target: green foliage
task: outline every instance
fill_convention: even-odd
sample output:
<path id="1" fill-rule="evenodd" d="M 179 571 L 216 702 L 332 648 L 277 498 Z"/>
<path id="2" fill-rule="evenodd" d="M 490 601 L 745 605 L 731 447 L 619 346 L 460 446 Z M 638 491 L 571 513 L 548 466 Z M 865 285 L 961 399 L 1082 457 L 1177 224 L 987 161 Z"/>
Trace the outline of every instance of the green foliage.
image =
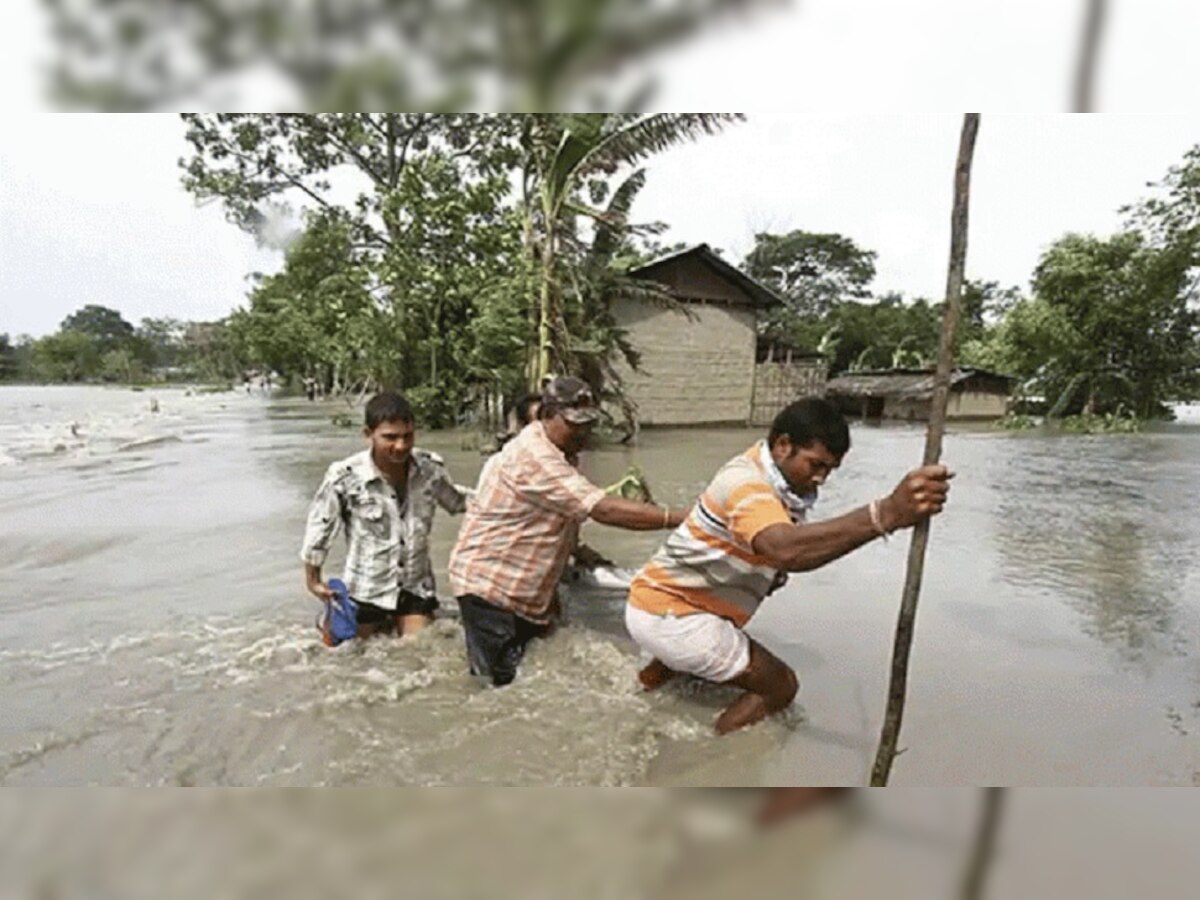
<path id="1" fill-rule="evenodd" d="M 184 187 L 201 201 L 219 199 L 231 221 L 268 245 L 285 246 L 305 224 L 293 216 L 293 205 L 344 221 L 355 244 L 374 252 L 397 247 L 403 236 L 395 219 L 384 216 L 386 202 L 398 189 L 409 165 L 427 153 L 451 153 L 471 174 L 494 175 L 513 160 L 515 149 L 510 142 L 516 125 L 510 117 L 493 115 L 433 115 L 421 113 L 331 113 L 316 115 L 228 114 L 184 114 L 192 156 L 181 161 Z"/>
<path id="2" fill-rule="evenodd" d="M 99 359 L 99 371 L 100 377 L 107 381 L 131 384 L 141 379 L 145 374 L 140 362 L 129 349 L 121 348 L 108 351 Z"/>
<path id="3" fill-rule="evenodd" d="M 469 109 L 487 105 L 532 111 L 568 108 L 629 108 L 646 101 L 652 83 L 641 72 L 620 96 L 612 96 L 613 73 L 690 37 L 723 18 L 723 13 L 766 5 L 766 0 L 674 0 L 652 3 L 641 0 L 464 0 L 450 4 L 409 0 L 340 0 L 336 2 L 287 2 L 283 0 L 42 0 L 55 34 L 52 86 L 59 103 L 106 111 L 140 111 L 183 106 L 212 81 L 219 78 L 227 90 L 248 79 L 265 78 L 290 88 L 296 100 L 280 104 L 316 110 L 355 109 Z"/>
<path id="4" fill-rule="evenodd" d="M 185 345 L 186 323 L 170 317 L 161 318 L 142 318 L 134 337 L 140 341 L 144 351 L 143 362 L 153 368 L 169 369 L 180 366 L 185 360 Z"/>
<path id="5" fill-rule="evenodd" d="M 852 239 L 836 233 L 815 233 L 798 230 L 782 235 L 760 233 L 755 235 L 755 245 L 743 263 L 746 273 L 773 289 L 787 301 L 787 307 L 768 319 L 767 333 L 786 331 L 789 317 L 805 320 L 826 318 L 836 305 L 846 301 L 861 300 L 870 296 L 870 285 L 874 278 L 876 253 L 859 247 Z"/>
<path id="6" fill-rule="evenodd" d="M 1107 413 L 1124 406 L 1142 419 L 1160 415 L 1162 401 L 1194 388 L 1196 368 L 1200 363 L 1200 315 L 1192 306 L 1193 291 L 1189 290 L 1190 255 L 1174 246 L 1150 247 L 1141 233 L 1124 232 L 1107 239 L 1076 235 L 1064 236 L 1045 253 L 1034 274 L 1034 291 L 1054 318 L 1054 331 L 1059 350 L 1050 362 L 1058 372 L 1047 384 L 1056 388 L 1070 375 L 1081 377 L 1076 397 L 1064 407 L 1066 412 Z"/>
<path id="7" fill-rule="evenodd" d="M 20 336 L 14 340 L 6 333 L 0 333 L 0 383 L 33 379 L 34 375 L 32 368 L 32 338 L 26 335 Z"/>
<path id="8" fill-rule="evenodd" d="M 846 302 L 835 305 L 821 323 L 825 331 L 821 343 L 814 348 L 827 354 L 830 374 L 836 374 L 850 370 L 866 370 L 896 367 L 921 368 L 930 365 L 935 356 L 940 332 L 940 317 L 937 310 L 922 298 L 907 304 L 897 295 L 889 295 L 873 303 Z"/>
<path id="9" fill-rule="evenodd" d="M 1024 431 L 1029 430 L 1037 426 L 1037 420 L 1029 416 L 1018 414 L 1009 414 L 997 420 L 993 423 L 993 427 L 1003 430 L 1012 431 Z"/>
<path id="10" fill-rule="evenodd" d="M 135 328 L 116 311 L 99 305 L 89 304 L 74 312 L 62 322 L 61 329 L 85 335 L 92 339 L 98 352 L 102 354 L 127 347 L 134 336 Z"/>
<path id="11" fill-rule="evenodd" d="M 599 379 L 604 368 L 612 378 L 611 359 L 622 338 L 605 315 L 615 282 L 599 290 L 593 279 L 599 268 L 611 275 L 616 273 L 611 263 L 636 231 L 628 222 L 629 209 L 645 178 L 640 172 L 627 170 L 667 149 L 715 133 L 743 117 L 738 114 L 662 114 L 645 115 L 631 114 L 559 114 L 524 117 L 520 140 L 523 153 L 523 184 L 527 265 L 538 274 L 538 350 L 527 380 L 531 389 L 550 373 L 579 370 L 581 354 L 592 358 L 591 380 Z M 571 327 L 567 293 L 574 293 L 579 320 L 595 324 L 594 341 Z M 586 251 L 577 230 L 581 219 L 595 224 L 596 238 Z M 613 192 L 608 179 L 621 172 L 623 181 Z M 664 302 L 670 302 L 666 292 L 658 289 L 654 294 Z M 612 195 L 605 210 L 597 206 Z M 626 282 L 627 292 L 636 289 Z M 583 291 L 577 285 L 590 283 Z"/>
<path id="12" fill-rule="evenodd" d="M 263 279 L 250 295 L 248 308 L 234 312 L 229 319 L 229 339 L 240 357 L 291 378 L 319 374 L 328 386 L 367 378 L 372 360 L 378 354 L 379 314 L 368 289 L 369 271 L 354 252 L 349 223 L 335 214 L 314 216 L 309 229 L 289 249 L 282 272 Z"/>
<path id="13" fill-rule="evenodd" d="M 101 357 L 100 346 L 95 338 L 79 330 L 64 330 L 37 340 L 32 347 L 32 368 L 36 379 L 57 382 L 76 382 L 95 375 L 98 370 Z"/>
<path id="14" fill-rule="evenodd" d="M 1170 168 L 1164 180 L 1151 186 L 1156 190 L 1154 194 L 1123 210 L 1130 215 L 1130 226 L 1144 234 L 1151 245 L 1160 248 L 1174 248 L 1188 256 L 1193 265 L 1200 264 L 1200 143 L 1187 150 L 1182 163 Z M 1193 272 L 1194 279 L 1200 279 L 1200 272 Z"/>
<path id="15" fill-rule="evenodd" d="M 1125 434 L 1141 432 L 1142 421 L 1120 406 L 1117 410 L 1102 415 L 1084 414 L 1069 416 L 1061 420 L 1061 427 L 1066 431 L 1074 433 L 1091 434 L 1101 433 L 1108 434 Z"/>

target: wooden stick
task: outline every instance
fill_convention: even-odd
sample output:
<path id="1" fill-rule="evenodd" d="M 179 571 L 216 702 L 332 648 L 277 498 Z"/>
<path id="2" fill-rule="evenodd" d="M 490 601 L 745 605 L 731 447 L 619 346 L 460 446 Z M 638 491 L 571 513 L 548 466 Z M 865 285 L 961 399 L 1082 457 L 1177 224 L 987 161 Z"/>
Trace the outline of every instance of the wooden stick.
<path id="1" fill-rule="evenodd" d="M 1075 74 L 1072 96 L 1072 113 L 1086 113 L 1093 112 L 1096 74 L 1098 65 L 1099 49 L 1105 26 L 1107 10 L 1107 0 L 1086 0 L 1087 4 Z"/>
<path id="2" fill-rule="evenodd" d="M 940 459 L 948 399 L 966 256 L 970 177 L 975 143 L 980 118 L 978 112 L 964 115 L 955 173 L 955 184 L 949 269 L 938 361 L 924 453 L 923 465 L 935 465 Z M 871 774 L 871 786 L 886 786 L 895 757 L 905 701 L 909 659 L 929 531 L 929 519 L 915 526 L 909 550 L 906 577 L 896 630 L 887 705 L 879 746 Z"/>
<path id="3" fill-rule="evenodd" d="M 985 789 L 981 814 L 967 866 L 965 870 L 960 893 L 961 900 L 982 900 L 985 881 L 990 870 L 995 853 L 996 836 L 1002 812 L 1005 788 L 991 787 Z"/>

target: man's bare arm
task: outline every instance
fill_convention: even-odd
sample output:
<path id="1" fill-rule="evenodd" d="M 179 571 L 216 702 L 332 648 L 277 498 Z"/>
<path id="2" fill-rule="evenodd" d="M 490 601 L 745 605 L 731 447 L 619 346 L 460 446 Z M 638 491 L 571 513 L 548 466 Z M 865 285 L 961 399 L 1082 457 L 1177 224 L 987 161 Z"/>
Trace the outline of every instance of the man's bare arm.
<path id="1" fill-rule="evenodd" d="M 778 569 L 789 571 L 811 571 L 841 557 L 874 539 L 901 528 L 911 527 L 920 521 L 940 513 L 945 503 L 952 474 L 942 465 L 921 468 L 909 473 L 889 496 L 878 500 L 874 516 L 869 505 L 825 522 L 799 525 L 781 523 L 767 527 L 755 536 L 752 547 L 755 553 L 766 558 Z"/>
<path id="2" fill-rule="evenodd" d="M 689 510 L 683 509 L 671 509 L 667 507 L 610 496 L 606 496 L 592 509 L 590 517 L 599 523 L 632 530 L 652 530 L 676 527 L 686 519 Z"/>

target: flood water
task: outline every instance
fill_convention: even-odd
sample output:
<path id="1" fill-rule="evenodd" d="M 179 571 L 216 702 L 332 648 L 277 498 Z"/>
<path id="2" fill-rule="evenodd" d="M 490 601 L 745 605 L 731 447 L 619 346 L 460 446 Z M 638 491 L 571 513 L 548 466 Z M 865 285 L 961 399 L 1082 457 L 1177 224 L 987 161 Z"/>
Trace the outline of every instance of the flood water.
<path id="1" fill-rule="evenodd" d="M 316 603 L 304 593 L 298 551 L 307 503 L 328 463 L 361 447 L 357 431 L 330 424 L 347 405 L 232 393 L 12 387 L 0 389 L 0 692 L 0 784 L 864 784 L 878 737 L 908 536 L 873 544 L 817 572 L 797 575 L 765 604 L 749 630 L 797 669 L 802 688 L 793 714 L 728 738 L 713 737 L 710 724 L 730 694 L 684 682 L 647 696 L 635 690 L 636 655 L 620 629 L 621 596 L 569 595 L 570 627 L 532 649 L 516 683 L 498 691 L 467 676 L 461 631 L 451 616 L 411 640 L 380 639 L 327 651 L 315 637 Z M 913 652 L 902 754 L 893 770 L 893 784 L 1127 785 L 1200 783 L 1200 427 L 1180 423 L 1143 434 L 1086 437 L 964 429 L 947 436 L 945 458 L 958 473 L 948 508 L 933 530 Z M 695 497 L 722 462 L 760 437 L 757 430 L 646 431 L 637 446 L 586 453 L 581 466 L 598 484 L 615 481 L 633 461 L 643 467 L 659 500 L 681 505 Z M 921 457 L 920 427 L 853 427 L 853 449 L 817 504 L 818 517 L 837 515 L 884 492 Z M 588 525 L 584 539 L 622 565 L 640 566 L 662 536 Z M 421 432 L 418 443 L 443 454 L 456 481 L 473 483 L 483 460 L 467 434 Z M 458 519 L 440 514 L 432 548 L 441 586 Z"/>

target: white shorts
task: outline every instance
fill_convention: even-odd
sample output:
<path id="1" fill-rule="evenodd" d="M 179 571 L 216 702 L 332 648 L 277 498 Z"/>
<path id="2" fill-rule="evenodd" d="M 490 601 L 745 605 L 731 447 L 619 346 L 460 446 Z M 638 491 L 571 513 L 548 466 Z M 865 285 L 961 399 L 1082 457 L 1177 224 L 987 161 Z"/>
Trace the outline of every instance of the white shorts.
<path id="1" fill-rule="evenodd" d="M 717 683 L 729 681 L 745 672 L 750 662 L 750 641 L 747 635 L 730 621 L 710 613 L 698 613 L 681 616 L 648 613 L 626 603 L 625 622 L 630 635 L 638 645 L 674 671 L 686 673 Z"/>

